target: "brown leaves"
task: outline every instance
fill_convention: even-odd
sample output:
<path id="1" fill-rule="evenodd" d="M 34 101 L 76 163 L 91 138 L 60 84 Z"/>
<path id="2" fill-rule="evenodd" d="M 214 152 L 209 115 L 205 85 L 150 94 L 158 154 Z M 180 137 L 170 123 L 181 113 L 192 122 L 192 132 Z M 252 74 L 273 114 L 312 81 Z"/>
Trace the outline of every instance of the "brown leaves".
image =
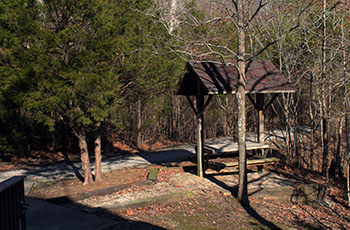
<path id="1" fill-rule="evenodd" d="M 350 210 L 341 205 L 332 202 L 332 207 L 328 207 L 316 202 L 308 204 L 292 204 L 288 202 L 281 202 L 276 199 L 267 202 L 257 199 L 251 199 L 251 202 L 256 209 L 257 212 L 266 219 L 271 221 L 278 222 L 285 222 L 287 226 L 294 226 L 298 228 L 302 228 L 306 225 L 313 226 L 316 228 L 324 229 L 328 228 L 335 229 L 350 229 L 350 222 L 348 218 L 350 215 Z"/>
<path id="2" fill-rule="evenodd" d="M 131 186 L 118 191 L 119 194 L 137 194 L 144 193 L 151 189 L 157 195 L 158 190 L 154 189 L 157 184 L 164 183 L 177 190 L 188 189 L 188 178 L 196 182 L 191 184 L 191 190 L 195 195 L 188 199 L 172 203 L 150 204 L 143 207 L 135 208 L 127 208 L 123 210 L 107 210 L 107 212 L 112 213 L 115 217 L 122 216 L 127 219 L 135 219 L 171 229 L 178 229 L 185 226 L 189 229 L 196 228 L 206 228 L 215 226 L 216 229 L 237 229 L 235 228 L 251 229 L 252 225 L 260 225 L 253 217 L 249 215 L 227 191 L 220 191 L 218 187 L 208 186 L 210 182 L 206 179 L 206 183 L 202 184 L 203 180 L 197 177 L 185 177 L 186 174 L 176 174 L 183 173 L 183 169 L 179 167 L 173 167 L 167 168 L 158 165 L 154 167 L 160 168 L 158 178 L 158 183 L 152 183 L 145 185 L 137 185 L 136 181 L 143 181 L 147 179 L 147 175 L 150 169 L 146 168 L 123 169 L 104 174 L 105 179 L 103 184 L 97 185 L 81 186 L 81 182 L 77 180 L 71 180 L 58 182 L 54 185 L 48 185 L 40 190 L 36 189 L 42 192 L 38 195 L 47 196 L 64 192 L 82 192 L 93 189 L 99 189 L 105 187 L 126 184 Z M 329 199 L 331 206 L 315 202 L 308 205 L 302 204 L 293 204 L 287 201 L 282 201 L 277 199 L 250 198 L 250 202 L 255 211 L 264 219 L 279 225 L 284 229 L 292 228 L 299 229 L 303 229 L 307 226 L 322 229 L 330 228 L 335 229 L 350 229 L 350 210 L 345 206 L 346 202 L 346 195 L 339 184 L 333 184 L 329 191 Z M 224 183 L 228 186 L 234 186 L 234 175 L 226 179 L 222 176 L 217 176 L 215 179 Z M 170 180 L 174 183 L 170 186 Z M 174 177 L 180 175 L 182 177 Z"/>
<path id="3" fill-rule="evenodd" d="M 129 208 L 125 210 L 125 214 L 128 215 L 134 215 L 134 214 L 130 208 Z"/>

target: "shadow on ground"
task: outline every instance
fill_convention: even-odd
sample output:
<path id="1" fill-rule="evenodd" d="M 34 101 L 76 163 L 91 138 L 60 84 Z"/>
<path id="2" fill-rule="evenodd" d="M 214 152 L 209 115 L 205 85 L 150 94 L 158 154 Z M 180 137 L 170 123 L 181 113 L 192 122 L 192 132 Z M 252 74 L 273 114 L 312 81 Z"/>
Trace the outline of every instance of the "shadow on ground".
<path id="1" fill-rule="evenodd" d="M 44 229 L 49 230 L 73 230 L 77 229 L 92 230 L 136 229 L 164 229 L 164 228 L 140 221 L 129 220 L 108 211 L 104 209 L 100 209 L 92 214 L 87 212 L 91 209 L 90 208 L 74 203 L 74 208 L 62 204 L 58 205 L 43 200 L 26 197 L 26 201 L 29 205 L 26 216 L 27 228 L 29 230 L 40 230 Z"/>
<path id="2" fill-rule="evenodd" d="M 242 206 L 242 207 L 248 214 L 262 225 L 274 230 L 280 230 L 281 228 L 269 221 L 264 218 L 253 208 L 249 205 L 245 205 L 247 206 Z M 228 185 L 221 181 L 216 179 L 215 177 L 210 175 L 206 175 L 207 180 L 208 179 L 219 186 L 231 192 L 232 195 L 236 198 L 237 198 L 238 189 L 238 185 L 231 187 L 233 186 L 228 186 Z"/>
<path id="3" fill-rule="evenodd" d="M 186 149 L 173 149 L 175 150 L 156 151 L 158 152 L 142 153 L 138 155 L 148 162 L 152 164 L 162 164 L 179 163 L 185 161 L 187 161 L 196 156 L 195 155 L 194 153 Z"/>
<path id="4" fill-rule="evenodd" d="M 82 182 L 84 181 L 84 179 L 80 172 L 79 173 L 79 168 L 74 165 L 74 163 L 70 160 L 68 155 L 66 151 L 63 152 L 66 164 L 70 165 L 68 166 L 71 167 L 76 177 Z"/>

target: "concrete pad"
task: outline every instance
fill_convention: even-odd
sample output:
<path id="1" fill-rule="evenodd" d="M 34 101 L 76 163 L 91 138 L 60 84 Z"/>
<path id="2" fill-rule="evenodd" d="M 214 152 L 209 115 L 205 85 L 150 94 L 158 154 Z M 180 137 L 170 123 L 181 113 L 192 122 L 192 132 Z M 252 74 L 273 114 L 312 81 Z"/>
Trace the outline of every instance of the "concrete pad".
<path id="1" fill-rule="evenodd" d="M 26 202 L 29 206 L 26 214 L 27 230 L 71 230 L 75 229 L 94 230 L 110 229 L 117 225 L 118 222 L 105 218 L 103 218 L 87 213 L 57 205 L 42 200 L 31 198 L 26 197 Z"/>

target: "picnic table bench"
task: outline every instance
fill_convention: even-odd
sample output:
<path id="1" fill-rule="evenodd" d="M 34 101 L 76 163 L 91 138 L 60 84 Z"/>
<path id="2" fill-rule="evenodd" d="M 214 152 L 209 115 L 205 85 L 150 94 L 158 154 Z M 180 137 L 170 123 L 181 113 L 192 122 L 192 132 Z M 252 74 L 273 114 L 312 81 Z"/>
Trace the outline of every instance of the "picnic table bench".
<path id="1" fill-rule="evenodd" d="M 269 165 L 273 165 L 277 164 L 280 160 L 277 158 L 260 158 L 256 159 L 248 159 L 247 162 L 247 166 L 250 167 L 254 166 L 258 167 L 259 172 L 260 171 L 263 170 L 265 166 Z M 207 167 L 204 169 L 211 169 L 215 171 L 216 172 L 207 172 L 207 174 L 210 174 L 220 172 L 224 169 L 229 168 L 234 168 L 234 169 L 239 167 L 239 163 L 238 161 L 234 161 L 232 162 L 221 163 L 217 162 L 208 162 L 205 166 Z"/>

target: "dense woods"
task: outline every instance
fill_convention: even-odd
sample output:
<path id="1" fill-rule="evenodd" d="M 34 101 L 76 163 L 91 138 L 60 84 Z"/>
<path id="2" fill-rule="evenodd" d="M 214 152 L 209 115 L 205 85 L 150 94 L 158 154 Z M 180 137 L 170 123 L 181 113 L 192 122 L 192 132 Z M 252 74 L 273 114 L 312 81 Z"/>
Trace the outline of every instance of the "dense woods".
<path id="1" fill-rule="evenodd" d="M 184 65 L 188 59 L 221 61 L 238 58 L 238 44 L 235 1 L 171 1 L 125 0 L 117 1 L 99 0 L 65 1 L 5 0 L 0 2 L 0 151 L 3 158 L 13 155 L 30 155 L 31 151 L 39 149 L 52 152 L 63 151 L 74 151 L 80 154 L 86 171 L 85 184 L 92 180 L 88 161 L 94 152 L 96 162 L 101 161 L 101 151 L 109 151 L 110 143 L 117 140 L 141 150 L 144 143 L 168 140 L 187 142 L 193 140 L 195 131 L 194 116 L 185 98 L 176 95 L 179 80 L 183 77 Z M 278 0 L 272 1 L 248 1 L 245 38 L 245 59 L 269 59 L 296 85 L 297 93 L 293 95 L 280 95 L 265 114 L 266 129 L 271 130 L 283 130 L 284 135 L 278 143 L 282 160 L 289 165 L 318 172 L 326 176 L 346 176 L 349 163 L 349 92 L 350 1 Z M 237 137 L 237 105 L 234 95 L 214 97 L 206 113 L 206 137 L 229 136 Z M 246 101 L 247 131 L 255 131 L 257 117 L 251 104 Z M 98 172 L 95 179 L 100 180 Z"/>

